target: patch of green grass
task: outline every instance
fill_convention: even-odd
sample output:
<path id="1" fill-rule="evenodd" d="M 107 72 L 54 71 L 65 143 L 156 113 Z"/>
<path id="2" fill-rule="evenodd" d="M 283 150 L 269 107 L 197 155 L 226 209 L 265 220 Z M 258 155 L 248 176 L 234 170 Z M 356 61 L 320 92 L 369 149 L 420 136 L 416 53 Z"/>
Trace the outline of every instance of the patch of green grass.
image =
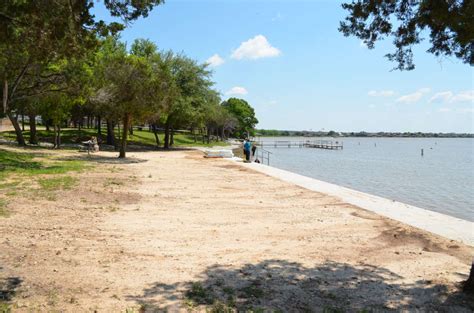
<path id="1" fill-rule="evenodd" d="M 12 312 L 12 309 L 10 305 L 1 301 L 0 302 L 0 313 L 8 313 Z"/>
<path id="2" fill-rule="evenodd" d="M 201 283 L 197 282 L 193 282 L 191 286 L 190 290 L 187 291 L 185 295 L 187 299 L 199 304 L 211 304 L 214 302 L 214 298 L 212 295 L 210 290 L 204 287 Z"/>
<path id="3" fill-rule="evenodd" d="M 233 295 L 235 294 L 235 290 L 231 287 L 227 286 L 223 288 L 223 292 L 228 295 Z"/>
<path id="4" fill-rule="evenodd" d="M 219 301 L 215 301 L 212 306 L 208 312 L 211 313 L 233 313 L 237 311 L 232 307 L 225 303 Z"/>
<path id="5" fill-rule="evenodd" d="M 57 161 L 51 164 L 45 165 L 41 168 L 31 170 L 26 174 L 30 175 L 51 174 L 63 174 L 69 172 L 80 172 L 87 167 L 84 161 L 72 160 L 68 160 L 66 161 Z"/>
<path id="6" fill-rule="evenodd" d="M 29 176 L 47 174 L 63 174 L 72 171 L 82 171 L 86 166 L 85 161 L 76 160 L 52 161 L 46 162 L 43 160 L 37 160 L 40 156 L 34 153 L 23 153 L 4 150 L 0 149 L 0 179 L 5 179 L 7 175 L 12 173 L 28 175 Z"/>
<path id="7" fill-rule="evenodd" d="M 254 282 L 248 286 L 241 289 L 241 290 L 246 298 L 259 298 L 263 297 L 264 293 L 264 290 Z"/>
<path id="8" fill-rule="evenodd" d="M 77 179 L 73 177 L 69 176 L 64 176 L 60 177 L 49 178 L 39 179 L 38 182 L 39 186 L 40 184 L 41 189 L 45 191 L 66 190 L 70 189 L 77 183 Z"/>
<path id="9" fill-rule="evenodd" d="M 194 140 L 194 136 L 190 134 L 174 134 L 174 146 L 178 147 L 182 147 L 184 146 L 188 147 L 197 146 L 214 146 L 219 145 L 224 146 L 229 145 L 225 142 L 221 141 L 212 141 L 208 144 L 207 142 L 202 143 L 202 137 L 198 136 L 196 143 Z M 133 135 L 130 135 L 129 139 L 132 144 L 156 146 L 156 141 L 153 132 L 145 131 L 140 131 L 136 130 Z M 160 143 L 162 147 L 164 140 L 164 134 L 159 134 Z"/>
<path id="10" fill-rule="evenodd" d="M 89 139 L 93 136 L 97 136 L 97 130 L 84 128 L 79 131 L 77 128 L 66 128 L 61 130 L 61 143 L 71 143 L 76 144 Z M 204 146 L 229 145 L 226 143 L 213 141 L 208 144 L 205 140 L 204 144 L 200 135 L 196 136 L 196 143 L 194 135 L 187 133 L 178 133 L 174 135 L 174 146 L 178 147 L 189 146 Z M 132 144 L 148 146 L 156 146 L 156 140 L 153 132 L 146 130 L 134 130 L 133 135 L 129 135 L 129 142 Z M 54 131 L 38 130 L 37 135 L 40 142 L 48 142 L 53 143 L 54 139 Z M 14 131 L 6 131 L 4 132 L 0 132 L 0 136 L 10 140 L 15 140 L 16 136 Z M 163 146 L 164 138 L 164 133 L 159 131 L 158 136 L 160 141 L 160 145 Z M 30 136 L 29 131 L 25 131 L 24 134 L 27 139 Z M 116 129 L 116 138 L 119 139 L 119 135 Z M 105 140 L 105 131 L 101 137 Z"/>
<path id="11" fill-rule="evenodd" d="M 9 215 L 8 211 L 7 210 L 7 206 L 8 202 L 4 199 L 0 199 L 0 217 L 8 217 Z"/>
<path id="12" fill-rule="evenodd" d="M 340 308 L 335 307 L 331 307 L 327 306 L 323 308 L 323 313 L 344 313 L 344 310 Z"/>
<path id="13" fill-rule="evenodd" d="M 11 181 L 13 182 L 0 183 L 0 190 L 3 189 L 10 189 L 16 187 L 20 184 L 20 181 Z"/>

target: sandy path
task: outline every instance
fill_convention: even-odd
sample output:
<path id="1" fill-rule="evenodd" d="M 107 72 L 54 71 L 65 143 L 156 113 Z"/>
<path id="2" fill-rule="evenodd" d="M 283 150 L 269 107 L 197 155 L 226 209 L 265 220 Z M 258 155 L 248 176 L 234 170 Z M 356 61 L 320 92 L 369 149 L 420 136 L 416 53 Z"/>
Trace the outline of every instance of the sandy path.
<path id="1" fill-rule="evenodd" d="M 56 202 L 21 199 L 10 218 L 0 220 L 0 276 L 5 291 L 8 277 L 11 282 L 10 290 L 17 288 L 12 300 L 20 311 L 42 310 L 118 312 L 130 308 L 152 311 L 166 309 L 171 312 L 189 309 L 203 310 L 201 303 L 230 300 L 239 309 L 262 308 L 286 311 L 320 311 L 325 308 L 368 309 L 406 309 L 470 311 L 473 304 L 457 293 L 456 283 L 466 278 L 473 251 L 470 247 L 401 224 L 341 202 L 336 198 L 303 189 L 239 166 L 225 160 L 203 159 L 200 152 L 163 152 L 131 153 L 132 160 L 141 161 L 122 164 L 99 164 L 94 172 L 83 178 L 79 187 L 60 196 Z M 190 282 L 198 282 L 204 290 L 203 295 L 189 294 Z M 110 184 L 111 178 L 115 182 L 126 180 L 126 185 Z"/>

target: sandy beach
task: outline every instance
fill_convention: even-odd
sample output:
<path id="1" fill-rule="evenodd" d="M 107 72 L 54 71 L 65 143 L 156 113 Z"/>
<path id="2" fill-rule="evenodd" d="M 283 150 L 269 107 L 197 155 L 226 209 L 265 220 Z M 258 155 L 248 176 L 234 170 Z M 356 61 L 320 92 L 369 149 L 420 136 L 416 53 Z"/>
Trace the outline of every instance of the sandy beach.
<path id="1" fill-rule="evenodd" d="M 13 304 L 15 312 L 47 311 L 76 312 L 88 311 L 109 312 L 157 312 L 203 311 L 226 312 L 223 308 L 232 308 L 243 311 L 319 312 L 338 309 L 353 312 L 363 310 L 386 311 L 393 310 L 459 312 L 473 312 L 474 301 L 459 293 L 459 282 L 466 280 L 474 252 L 474 248 L 459 241 L 439 236 L 362 209 L 337 197 L 309 190 L 224 159 L 205 159 L 199 150 L 163 152 L 130 152 L 126 161 L 117 160 L 115 153 L 101 152 L 90 158 L 95 170 L 78 174 L 79 185 L 55 195 L 55 200 L 33 197 L 17 197 L 14 204 L 9 206 L 11 216 L 0 219 L 0 293 Z M 62 152 L 65 158 L 78 158 L 76 152 Z"/>

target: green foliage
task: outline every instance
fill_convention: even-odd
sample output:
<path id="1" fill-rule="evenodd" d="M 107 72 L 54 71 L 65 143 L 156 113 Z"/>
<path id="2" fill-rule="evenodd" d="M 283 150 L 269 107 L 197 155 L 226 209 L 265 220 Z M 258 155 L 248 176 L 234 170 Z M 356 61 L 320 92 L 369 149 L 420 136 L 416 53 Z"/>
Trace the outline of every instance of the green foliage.
<path id="1" fill-rule="evenodd" d="M 125 24 L 142 16 L 147 16 L 154 6 L 161 4 L 164 0 L 152 0 L 130 1 L 108 0 L 104 3 L 112 15 L 123 19 L 124 24 L 113 22 L 108 24 L 104 21 L 95 19 L 92 9 L 96 2 L 92 0 L 78 1 L 58 1 L 38 0 L 34 1 L 10 0 L 0 2 L 0 75 L 2 79 L 1 98 L 5 97 L 6 101 L 5 106 L 1 111 L 11 119 L 15 127 L 19 144 L 25 145 L 24 139 L 15 117 L 15 113 L 22 111 L 29 105 L 28 111 L 32 110 L 31 102 L 38 100 L 33 98 L 48 96 L 58 93 L 75 91 L 81 93 L 88 89 L 83 86 L 76 88 L 80 83 L 84 84 L 88 81 L 79 78 L 78 72 L 88 74 L 86 63 L 75 63 L 76 59 L 87 58 L 99 45 L 99 37 L 117 33 L 124 28 Z M 57 113 L 62 109 L 55 108 L 48 111 L 49 115 L 56 117 L 63 115 Z M 76 65 L 75 69 L 65 67 L 64 64 Z M 4 86 L 8 94 L 3 95 Z"/>
<path id="2" fill-rule="evenodd" d="M 188 300 L 192 300 L 194 302 L 198 304 L 211 304 L 214 302 L 214 298 L 212 295 L 211 291 L 203 286 L 200 282 L 195 282 L 191 284 L 191 288 L 187 291 L 185 295 Z"/>
<path id="3" fill-rule="evenodd" d="M 212 313 L 233 313 L 237 311 L 231 305 L 224 303 L 220 301 L 215 301 L 212 306 L 207 312 Z"/>
<path id="4" fill-rule="evenodd" d="M 241 290 L 246 298 L 259 298 L 263 297 L 264 293 L 264 290 L 256 283 L 254 282 L 248 286 L 245 287 Z"/>
<path id="5" fill-rule="evenodd" d="M 233 133 L 234 137 L 243 138 L 247 136 L 247 134 L 253 136 L 255 133 L 254 129 L 256 124 L 258 124 L 258 120 L 255 116 L 254 110 L 245 100 L 236 98 L 231 98 L 221 104 L 238 120 L 238 124 Z"/>
<path id="6" fill-rule="evenodd" d="M 339 30 L 346 36 L 352 35 L 362 39 L 369 49 L 374 48 L 375 42 L 386 37 L 392 37 L 395 48 L 395 52 L 385 55 L 389 60 L 395 62 L 397 70 L 410 70 L 414 69 L 413 55 L 412 48 L 423 40 L 423 35 L 428 33 L 431 45 L 427 52 L 431 53 L 437 56 L 449 56 L 454 55 L 465 63 L 474 65 L 474 22 L 474 1 L 442 1 L 434 0 L 418 1 L 406 0 L 388 1 L 356 0 L 349 3 L 345 3 L 341 6 L 348 11 L 348 15 L 340 25 Z"/>

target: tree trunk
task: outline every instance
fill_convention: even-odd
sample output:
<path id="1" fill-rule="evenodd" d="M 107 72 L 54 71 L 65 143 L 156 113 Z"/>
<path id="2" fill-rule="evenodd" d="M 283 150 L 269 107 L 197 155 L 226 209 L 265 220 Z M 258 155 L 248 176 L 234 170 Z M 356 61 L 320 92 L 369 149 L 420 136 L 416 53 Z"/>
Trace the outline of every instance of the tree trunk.
<path id="1" fill-rule="evenodd" d="M 57 126 L 56 123 L 53 127 L 53 149 L 56 149 L 58 147 L 57 136 Z"/>
<path id="2" fill-rule="evenodd" d="M 36 127 L 36 115 L 30 113 L 29 118 L 30 135 L 29 142 L 31 144 L 38 144 L 37 132 Z"/>
<path id="3" fill-rule="evenodd" d="M 21 115 L 22 130 L 24 132 L 25 131 L 25 127 L 24 114 Z"/>
<path id="4" fill-rule="evenodd" d="M 123 119 L 123 134 L 122 134 L 120 150 L 119 154 L 119 158 L 125 158 L 126 156 L 127 139 L 130 125 L 130 114 L 126 113 Z"/>
<path id="5" fill-rule="evenodd" d="M 5 78 L 4 82 L 3 91 L 3 98 L 2 100 L 3 104 L 2 108 L 3 107 L 2 113 L 6 114 L 7 113 L 7 109 L 8 93 L 8 82 Z"/>
<path id="6" fill-rule="evenodd" d="M 58 124 L 57 129 L 57 135 L 56 133 L 57 139 L 56 138 L 57 145 L 57 149 L 59 149 L 61 145 L 61 138 L 60 134 L 61 128 L 60 124 Z"/>
<path id="7" fill-rule="evenodd" d="M 129 133 L 132 137 L 134 133 L 133 132 L 133 127 L 134 126 L 130 125 L 129 129 Z"/>
<path id="8" fill-rule="evenodd" d="M 173 146 L 174 144 L 174 130 L 175 129 L 171 128 L 170 141 L 170 146 Z"/>
<path id="9" fill-rule="evenodd" d="M 205 138 L 204 131 L 202 128 L 200 132 L 201 133 L 201 137 L 203 145 L 205 142 Z"/>
<path id="10" fill-rule="evenodd" d="M 99 116 L 101 115 L 97 116 L 97 136 L 100 137 L 101 137 L 102 133 L 101 135 L 101 116 Z"/>
<path id="11" fill-rule="evenodd" d="M 155 138 L 157 146 L 158 147 L 160 146 L 160 142 L 159 137 L 157 132 L 157 128 L 155 124 L 154 124 L 152 125 L 151 125 Z"/>
<path id="12" fill-rule="evenodd" d="M 193 130 L 192 128 L 192 132 L 194 139 L 194 143 L 198 142 L 197 141 L 197 135 L 194 128 Z"/>
<path id="13" fill-rule="evenodd" d="M 468 280 L 464 282 L 464 284 L 463 288 L 464 292 L 474 294 L 474 260 L 471 266 L 470 273 Z"/>
<path id="14" fill-rule="evenodd" d="M 9 118 L 14 127 L 18 144 L 21 146 L 25 146 L 26 144 L 22 131 L 17 119 L 11 112 L 7 112 L 7 115 Z"/>
<path id="15" fill-rule="evenodd" d="M 207 128 L 207 144 L 211 143 L 210 142 L 211 131 L 210 128 Z"/>
<path id="16" fill-rule="evenodd" d="M 164 143 L 164 149 L 169 149 L 170 147 L 170 131 L 169 126 L 167 123 L 165 126 Z"/>
<path id="17" fill-rule="evenodd" d="M 9 111 L 8 104 L 8 84 L 7 80 L 4 80 L 3 99 L 3 112 L 7 115 L 11 122 L 14 127 L 17 139 L 17 141 L 20 146 L 24 146 L 26 145 L 24 137 L 20 127 L 18 121 L 13 114 Z"/>
<path id="18" fill-rule="evenodd" d="M 114 145 L 114 147 L 116 143 L 114 129 L 114 122 L 108 119 L 106 120 L 107 126 L 107 133 L 106 144 L 109 145 Z"/>

